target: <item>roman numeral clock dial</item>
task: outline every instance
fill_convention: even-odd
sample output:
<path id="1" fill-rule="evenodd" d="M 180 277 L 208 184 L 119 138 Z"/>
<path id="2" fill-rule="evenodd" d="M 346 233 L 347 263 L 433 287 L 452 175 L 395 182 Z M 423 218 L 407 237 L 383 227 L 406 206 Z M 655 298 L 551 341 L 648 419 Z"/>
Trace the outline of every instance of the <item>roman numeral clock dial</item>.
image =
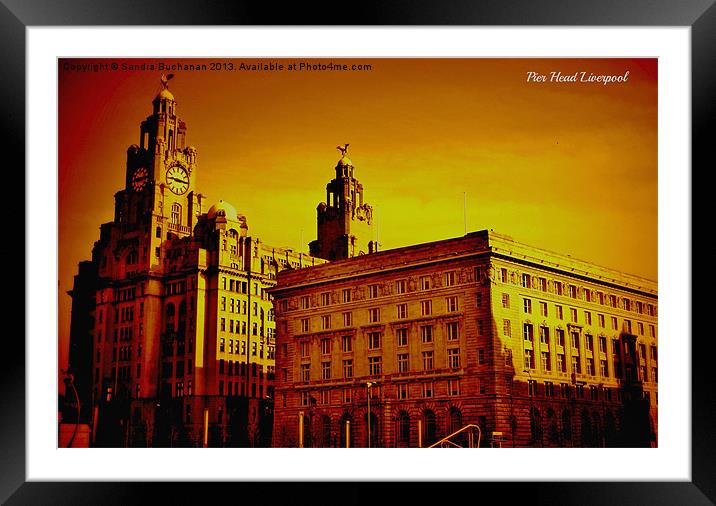
<path id="1" fill-rule="evenodd" d="M 187 170 L 180 165 L 174 165 L 167 170 L 166 177 L 166 181 L 167 185 L 172 192 L 178 195 L 184 194 L 188 190 L 189 184 L 189 176 Z"/>
<path id="2" fill-rule="evenodd" d="M 140 192 L 146 187 L 148 180 L 148 170 L 144 167 L 140 167 L 134 171 L 132 175 L 131 182 L 132 187 L 136 192 Z"/>

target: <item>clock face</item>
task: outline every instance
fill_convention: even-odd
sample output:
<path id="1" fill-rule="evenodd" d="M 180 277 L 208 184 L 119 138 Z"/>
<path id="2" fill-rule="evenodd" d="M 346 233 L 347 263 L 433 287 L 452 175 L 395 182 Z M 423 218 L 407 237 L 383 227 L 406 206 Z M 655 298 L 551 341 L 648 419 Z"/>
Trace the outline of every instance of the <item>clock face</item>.
<path id="1" fill-rule="evenodd" d="M 178 165 L 168 168 L 166 175 L 166 182 L 169 188 L 173 193 L 181 195 L 187 191 L 189 186 L 189 177 L 187 171 L 182 167 Z"/>
<path id="2" fill-rule="evenodd" d="M 133 189 L 138 192 L 142 190 L 146 187 L 148 180 L 148 171 L 145 167 L 141 167 L 136 169 L 132 175 L 131 184 Z"/>

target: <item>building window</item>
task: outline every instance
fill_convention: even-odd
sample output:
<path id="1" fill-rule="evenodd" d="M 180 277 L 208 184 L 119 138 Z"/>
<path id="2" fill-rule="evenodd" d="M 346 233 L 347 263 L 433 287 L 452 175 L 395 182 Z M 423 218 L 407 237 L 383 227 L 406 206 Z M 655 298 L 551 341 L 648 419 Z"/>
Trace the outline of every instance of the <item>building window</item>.
<path id="1" fill-rule="evenodd" d="M 348 335 L 344 336 L 342 336 L 341 341 L 341 348 L 342 352 L 351 352 L 352 350 L 352 336 Z"/>
<path id="2" fill-rule="evenodd" d="M 330 305 L 330 292 L 324 292 L 322 293 L 321 294 L 321 304 L 322 306 L 326 306 Z"/>
<path id="3" fill-rule="evenodd" d="M 532 311 L 531 300 L 527 298 L 525 298 L 523 302 L 523 308 L 525 313 L 531 314 Z"/>
<path id="4" fill-rule="evenodd" d="M 485 363 L 485 351 L 483 348 L 479 348 L 481 349 L 478 349 L 478 364 L 482 365 L 483 364 Z"/>
<path id="5" fill-rule="evenodd" d="M 380 375 L 382 371 L 382 357 L 378 356 L 376 357 L 368 357 L 369 369 L 369 373 L 371 376 L 376 375 Z"/>
<path id="6" fill-rule="evenodd" d="M 352 312 L 344 312 L 343 315 L 343 319 L 344 327 L 348 327 L 352 326 Z"/>
<path id="7" fill-rule="evenodd" d="M 569 296 L 574 299 L 578 298 L 577 297 L 577 287 L 573 285 L 569 285 Z"/>
<path id="8" fill-rule="evenodd" d="M 540 312 L 541 316 L 547 317 L 548 315 L 548 307 L 546 302 L 539 302 L 540 308 Z"/>
<path id="9" fill-rule="evenodd" d="M 643 323 L 639 322 L 637 322 L 638 335 L 644 335 L 644 328 Z"/>
<path id="10" fill-rule="evenodd" d="M 310 320 L 307 318 L 303 318 L 305 319 L 301 319 L 301 331 L 305 333 L 310 331 Z"/>
<path id="11" fill-rule="evenodd" d="M 592 312 L 586 311 L 584 312 L 585 316 L 585 323 L 586 325 L 590 325 L 592 324 L 591 313 Z"/>
<path id="12" fill-rule="evenodd" d="M 448 380 L 448 395 L 453 396 L 459 396 L 460 394 L 460 390 L 459 386 L 460 384 L 458 379 L 450 379 L 452 380 Z"/>
<path id="13" fill-rule="evenodd" d="M 618 328 L 618 322 L 616 317 L 611 317 L 611 325 L 613 330 L 617 330 Z"/>
<path id="14" fill-rule="evenodd" d="M 310 342 L 308 341 L 301 341 L 300 344 L 300 356 L 303 358 L 309 357 L 310 353 Z"/>
<path id="15" fill-rule="evenodd" d="M 653 325 L 649 325 L 649 333 L 650 337 L 654 338 L 655 336 L 655 326 Z"/>
<path id="16" fill-rule="evenodd" d="M 510 301 L 509 294 L 505 293 L 503 293 L 502 296 L 502 304 L 503 308 L 509 308 L 510 306 Z"/>
<path id="17" fill-rule="evenodd" d="M 353 362 L 352 358 L 347 360 L 343 360 L 342 365 L 343 363 L 343 376 L 346 380 L 353 377 Z"/>
<path id="18" fill-rule="evenodd" d="M 403 319 L 407 318 L 408 314 L 407 308 L 407 304 L 398 304 L 397 307 L 397 318 L 399 319 Z"/>
<path id="19" fill-rule="evenodd" d="M 533 350 L 529 349 L 525 349 L 524 352 L 524 368 L 527 369 L 533 369 L 535 368 L 535 364 Z"/>
<path id="20" fill-rule="evenodd" d="M 379 285 L 377 284 L 373 284 L 368 286 L 368 298 L 377 298 L 378 296 L 378 291 Z"/>
<path id="21" fill-rule="evenodd" d="M 406 352 L 405 354 L 398 354 L 397 358 L 398 360 L 398 372 L 403 373 L 408 372 L 409 356 Z"/>
<path id="22" fill-rule="evenodd" d="M 566 368 L 565 355 L 559 352 L 556 356 L 556 362 L 557 371 L 562 372 L 566 372 Z"/>
<path id="23" fill-rule="evenodd" d="M 549 344 L 549 328 L 542 326 L 539 328 L 540 342 L 543 344 L 548 346 Z"/>
<path id="24" fill-rule="evenodd" d="M 407 284 L 406 280 L 398 280 L 395 285 L 396 287 L 396 294 L 405 294 L 407 291 Z"/>
<path id="25" fill-rule="evenodd" d="M 408 344 L 408 329 L 404 328 L 400 328 L 396 330 L 397 344 L 399 346 L 407 346 Z"/>
<path id="26" fill-rule="evenodd" d="M 449 271 L 451 272 L 446 272 L 444 275 L 444 286 L 449 287 L 449 286 L 453 286 L 455 283 L 455 272 L 453 271 Z"/>
<path id="27" fill-rule="evenodd" d="M 598 338 L 599 346 L 599 352 L 602 353 L 606 353 L 606 338 L 605 336 L 601 336 Z"/>
<path id="28" fill-rule="evenodd" d="M 381 321 L 380 320 L 380 309 L 378 308 L 372 308 L 368 310 L 369 314 L 369 322 L 374 323 Z"/>
<path id="29" fill-rule="evenodd" d="M 171 209 L 171 221 L 173 224 L 180 225 L 181 223 L 181 207 L 182 206 L 177 203 L 173 203 Z"/>
<path id="30" fill-rule="evenodd" d="M 598 324 L 600 328 L 605 328 L 605 319 L 604 315 L 600 314 L 598 314 Z"/>
<path id="31" fill-rule="evenodd" d="M 554 282 L 555 292 L 556 294 L 561 296 L 563 293 L 563 285 L 561 282 L 557 281 Z"/>
<path id="32" fill-rule="evenodd" d="M 478 383 L 478 390 L 479 394 L 485 394 L 486 392 L 486 382 L 483 378 L 479 378 L 477 379 Z"/>
<path id="33" fill-rule="evenodd" d="M 310 306 L 310 300 L 309 296 L 304 296 L 300 297 L 300 305 L 301 309 L 308 309 Z"/>
<path id="34" fill-rule="evenodd" d="M 459 348 L 451 348 L 447 350 L 448 352 L 448 364 L 450 368 L 460 368 L 460 352 Z M 483 355 L 483 361 L 484 359 L 484 353 Z"/>
<path id="35" fill-rule="evenodd" d="M 506 268 L 501 268 L 500 274 L 501 280 L 501 282 L 506 283 L 508 282 L 508 272 Z"/>
<path id="36" fill-rule="evenodd" d="M 476 307 L 482 307 L 482 293 L 478 293 L 480 292 L 476 293 Z"/>
<path id="37" fill-rule="evenodd" d="M 539 289 L 543 292 L 547 292 L 547 280 L 544 278 L 539 278 Z"/>
<path id="38" fill-rule="evenodd" d="M 528 383 L 528 394 L 530 397 L 534 397 L 536 393 L 536 381 L 534 380 L 529 380 Z"/>
<path id="39" fill-rule="evenodd" d="M 433 382 L 424 382 L 422 385 L 422 389 L 423 397 L 426 398 L 432 398 L 434 395 L 434 386 Z"/>
<path id="40" fill-rule="evenodd" d="M 503 321 L 503 332 L 505 336 L 510 337 L 511 337 L 511 324 L 510 320 L 506 319 L 504 320 Z"/>
<path id="41" fill-rule="evenodd" d="M 432 314 L 432 305 L 431 300 L 424 300 L 426 301 L 421 301 L 421 313 L 423 316 L 427 316 Z"/>
<path id="42" fill-rule="evenodd" d="M 571 357 L 572 363 L 572 371 L 577 374 L 581 374 L 581 364 L 579 355 L 574 355 Z"/>
<path id="43" fill-rule="evenodd" d="M 300 395 L 300 400 L 301 406 L 308 406 L 309 404 L 309 393 L 305 391 L 302 391 Z"/>
<path id="44" fill-rule="evenodd" d="M 408 384 L 406 383 L 402 383 L 397 385 L 397 395 L 398 399 L 408 399 L 408 391 L 409 393 Z"/>
<path id="45" fill-rule="evenodd" d="M 608 297 L 609 305 L 610 307 L 615 308 L 617 307 L 617 300 L 615 295 L 609 295 Z"/>
<path id="46" fill-rule="evenodd" d="M 609 377 L 607 360 L 605 359 L 601 359 L 600 362 L 600 375 L 605 378 Z"/>
<path id="47" fill-rule="evenodd" d="M 555 311 L 557 319 L 562 320 L 563 320 L 563 307 L 560 305 L 555 305 Z"/>
<path id="48" fill-rule="evenodd" d="M 591 376 L 595 376 L 595 367 L 594 360 L 592 357 L 588 357 L 586 362 L 587 370 L 587 374 Z"/>
<path id="49" fill-rule="evenodd" d="M 310 381 L 310 364 L 301 364 L 300 368 L 301 372 L 301 381 L 306 382 Z"/>
<path id="50" fill-rule="evenodd" d="M 624 331 L 630 334 L 632 333 L 631 321 L 626 319 L 625 319 L 623 323 Z"/>
<path id="51" fill-rule="evenodd" d="M 522 287 L 527 288 L 531 288 L 531 278 L 529 274 L 522 274 Z"/>
<path id="52" fill-rule="evenodd" d="M 332 351 L 332 340 L 329 338 L 323 338 L 325 339 L 321 339 L 321 352 L 323 355 L 327 355 L 331 353 Z"/>
<path id="53" fill-rule="evenodd" d="M 446 311 L 449 312 L 457 312 L 458 310 L 458 297 L 456 296 L 451 296 L 453 297 L 448 297 L 445 299 L 446 303 Z"/>
<path id="54" fill-rule="evenodd" d="M 381 348 L 381 333 L 379 332 L 372 332 L 368 333 L 368 339 L 369 349 L 377 349 Z"/>
<path id="55" fill-rule="evenodd" d="M 331 328 L 331 316 L 329 315 L 323 315 L 322 318 L 322 329 L 326 330 Z"/>
<path id="56" fill-rule="evenodd" d="M 545 397 L 550 398 L 554 397 L 554 386 L 552 382 L 545 382 Z"/>
<path id="57" fill-rule="evenodd" d="M 647 314 L 652 317 L 655 316 L 655 306 L 651 304 L 648 304 L 647 307 Z"/>
<path id="58" fill-rule="evenodd" d="M 420 279 L 420 284 L 421 290 L 427 290 L 431 288 L 431 280 L 429 276 L 421 276 Z"/>
<path id="59" fill-rule="evenodd" d="M 446 324 L 447 341 L 454 341 L 459 339 L 459 329 L 458 322 L 450 322 Z"/>
<path id="60" fill-rule="evenodd" d="M 531 324 L 525 323 L 523 326 L 523 334 L 524 340 L 529 342 L 532 343 L 533 341 L 533 325 Z"/>
<path id="61" fill-rule="evenodd" d="M 542 351 L 541 354 L 541 364 L 542 370 L 546 372 L 550 372 L 551 370 L 551 361 L 550 352 L 548 351 Z"/>
<path id="62" fill-rule="evenodd" d="M 342 294 L 342 299 L 344 303 L 346 303 L 351 302 L 351 290 L 349 289 L 343 289 Z"/>
<path id="63" fill-rule="evenodd" d="M 434 342 L 433 341 L 433 327 L 429 325 L 425 325 L 420 327 L 421 331 L 421 340 L 423 344 L 430 343 Z"/>
<path id="64" fill-rule="evenodd" d="M 573 323 L 578 323 L 578 314 L 576 309 L 574 308 L 570 308 L 570 318 Z"/>
<path id="65" fill-rule="evenodd" d="M 589 334 L 585 334 L 585 349 L 588 351 L 593 352 L 593 336 Z"/>
<path id="66" fill-rule="evenodd" d="M 322 373 L 322 378 L 323 380 L 327 380 L 331 378 L 331 362 L 329 361 L 325 361 L 321 363 Z"/>

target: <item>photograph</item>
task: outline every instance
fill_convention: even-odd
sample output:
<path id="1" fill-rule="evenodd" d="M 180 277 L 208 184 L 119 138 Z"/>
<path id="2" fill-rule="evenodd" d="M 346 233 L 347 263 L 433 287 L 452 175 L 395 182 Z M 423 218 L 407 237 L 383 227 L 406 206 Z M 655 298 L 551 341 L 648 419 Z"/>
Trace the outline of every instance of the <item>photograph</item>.
<path id="1" fill-rule="evenodd" d="M 658 431 L 658 168 L 659 58 L 420 58 L 371 56 L 362 58 L 57 58 L 58 339 L 57 444 L 61 448 L 659 448 Z"/>

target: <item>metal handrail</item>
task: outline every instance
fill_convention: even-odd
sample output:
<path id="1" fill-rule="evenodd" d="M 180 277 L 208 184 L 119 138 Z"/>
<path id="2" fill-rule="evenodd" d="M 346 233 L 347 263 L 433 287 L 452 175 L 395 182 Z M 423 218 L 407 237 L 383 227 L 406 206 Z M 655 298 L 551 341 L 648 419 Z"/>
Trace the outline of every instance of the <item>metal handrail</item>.
<path id="1" fill-rule="evenodd" d="M 451 445 L 455 447 L 461 448 L 463 447 L 449 440 L 453 437 L 462 432 L 471 428 L 476 428 L 478 431 L 478 439 L 477 446 L 479 449 L 481 437 L 481 430 L 479 426 L 475 424 L 469 424 L 431 445 L 427 448 L 432 448 L 440 445 L 447 444 Z"/>

